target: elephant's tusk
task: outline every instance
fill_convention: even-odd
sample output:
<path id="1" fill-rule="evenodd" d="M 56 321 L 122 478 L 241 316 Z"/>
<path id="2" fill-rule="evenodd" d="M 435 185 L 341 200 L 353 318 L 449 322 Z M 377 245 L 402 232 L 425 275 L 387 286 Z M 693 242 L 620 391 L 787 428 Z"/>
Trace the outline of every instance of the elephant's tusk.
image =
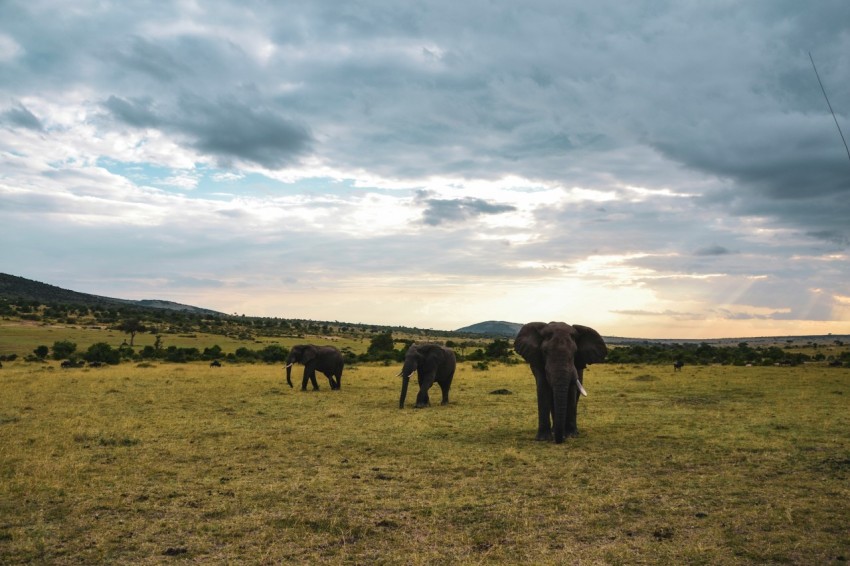
<path id="1" fill-rule="evenodd" d="M 580 393 L 582 394 L 580 395 L 586 396 L 588 395 L 581 382 L 577 380 L 576 382 Z"/>
<path id="2" fill-rule="evenodd" d="M 286 365 L 284 369 L 290 368 L 290 367 L 294 365 L 294 361 L 293 363 L 289 363 L 291 364 Z"/>

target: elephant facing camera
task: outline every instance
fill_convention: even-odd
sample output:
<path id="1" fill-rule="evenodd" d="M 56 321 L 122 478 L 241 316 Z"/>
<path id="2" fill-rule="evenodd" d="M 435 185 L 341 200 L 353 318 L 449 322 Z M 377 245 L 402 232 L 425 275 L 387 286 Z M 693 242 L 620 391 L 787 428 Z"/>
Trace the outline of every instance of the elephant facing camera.
<path id="1" fill-rule="evenodd" d="M 428 391 L 435 382 L 439 384 L 442 392 L 442 405 L 449 404 L 449 393 L 456 366 L 456 358 L 453 351 L 439 344 L 424 343 L 411 345 L 406 353 L 403 367 L 399 375 L 402 379 L 402 386 L 399 404 L 399 408 L 404 408 L 410 378 L 414 371 L 417 373 L 419 387 L 415 407 L 422 408 L 430 405 L 430 401 Z"/>
<path id="2" fill-rule="evenodd" d="M 577 408 L 580 395 L 588 395 L 583 386 L 583 371 L 589 364 L 602 362 L 607 355 L 607 347 L 598 332 L 589 327 L 558 322 L 532 322 L 523 326 L 515 338 L 514 347 L 530 366 L 536 383 L 538 412 L 538 430 L 536 439 L 541 441 L 554 439 L 555 443 L 562 443 L 565 437 L 578 436 L 577 419 Z"/>

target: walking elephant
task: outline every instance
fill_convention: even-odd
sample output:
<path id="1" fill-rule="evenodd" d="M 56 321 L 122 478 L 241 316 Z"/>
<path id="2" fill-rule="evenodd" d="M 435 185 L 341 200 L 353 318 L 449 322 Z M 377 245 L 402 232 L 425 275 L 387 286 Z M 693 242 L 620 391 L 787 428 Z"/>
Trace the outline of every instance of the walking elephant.
<path id="1" fill-rule="evenodd" d="M 553 431 L 555 443 L 563 443 L 565 436 L 578 436 L 577 407 L 580 394 L 587 395 L 583 385 L 583 371 L 589 364 L 602 362 L 607 354 L 607 348 L 601 336 L 592 328 L 560 322 L 530 322 L 521 328 L 514 342 L 514 348 L 529 364 L 535 379 L 537 391 L 538 425 L 537 440 L 551 440 Z"/>
<path id="2" fill-rule="evenodd" d="M 293 387 L 290 376 L 292 365 L 296 363 L 301 363 L 305 366 L 301 390 L 306 391 L 308 380 L 312 382 L 313 390 L 319 390 L 315 375 L 316 371 L 325 374 L 329 381 L 332 390 L 337 390 L 341 388 L 341 379 L 344 365 L 342 353 L 334 346 L 319 346 L 307 344 L 293 346 L 286 360 L 286 375 L 288 386 Z"/>
<path id="3" fill-rule="evenodd" d="M 401 374 L 402 384 L 399 407 L 403 409 L 411 374 L 416 370 L 420 389 L 417 395 L 415 407 L 420 408 L 430 405 L 428 391 L 436 380 L 442 391 L 442 406 L 449 403 L 449 393 L 456 366 L 456 358 L 453 351 L 438 344 L 428 343 L 412 344 L 407 351 Z"/>

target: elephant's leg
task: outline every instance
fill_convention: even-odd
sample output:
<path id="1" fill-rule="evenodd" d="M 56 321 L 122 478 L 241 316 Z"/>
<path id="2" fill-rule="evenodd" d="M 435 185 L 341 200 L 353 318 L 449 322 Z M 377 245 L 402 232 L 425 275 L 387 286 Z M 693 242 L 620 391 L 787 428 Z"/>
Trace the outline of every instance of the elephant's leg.
<path id="1" fill-rule="evenodd" d="M 580 394 L 575 383 L 572 383 L 569 388 L 567 409 L 566 413 L 565 434 L 566 437 L 577 437 L 579 433 L 577 426 L 577 411 L 578 401 Z"/>
<path id="2" fill-rule="evenodd" d="M 447 405 L 449 402 L 449 396 L 450 382 L 446 381 L 439 382 L 442 394 L 442 398 L 441 405 Z"/>
<path id="3" fill-rule="evenodd" d="M 442 402 L 441 404 L 445 405 L 449 403 L 449 393 L 453 378 L 453 372 L 452 374 L 439 381 L 443 396 Z"/>
<path id="4" fill-rule="evenodd" d="M 421 408 L 430 406 L 430 401 L 428 392 L 434 381 L 434 376 L 427 376 L 425 377 L 420 377 L 419 380 L 420 390 L 417 396 L 416 404 L 416 408 Z"/>
<path id="5" fill-rule="evenodd" d="M 305 368 L 304 376 L 302 382 L 302 391 L 306 391 L 307 387 L 308 379 L 312 384 L 314 390 L 319 390 L 319 386 L 316 379 L 315 372 L 314 368 Z"/>
<path id="6" fill-rule="evenodd" d="M 427 389 L 420 389 L 419 393 L 417 394 L 417 398 L 415 408 L 421 408 L 425 407 L 430 406 L 430 401 Z"/>
<path id="7" fill-rule="evenodd" d="M 338 389 L 339 387 L 336 382 L 332 373 L 330 372 L 323 372 L 324 374 L 327 378 L 331 389 L 334 390 Z"/>

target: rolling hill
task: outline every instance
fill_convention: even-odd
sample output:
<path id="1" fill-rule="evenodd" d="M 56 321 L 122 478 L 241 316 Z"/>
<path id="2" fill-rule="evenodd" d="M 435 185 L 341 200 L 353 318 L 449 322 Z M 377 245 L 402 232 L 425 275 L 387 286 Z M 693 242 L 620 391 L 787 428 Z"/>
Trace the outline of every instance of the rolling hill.
<path id="1" fill-rule="evenodd" d="M 206 314 L 219 315 L 224 314 L 213 310 L 162 300 L 131 300 L 106 297 L 78 292 L 4 273 L 0 273 L 0 299 L 34 301 L 44 304 L 56 303 L 65 304 L 75 304 L 93 307 L 111 308 L 130 305 L 139 308 L 180 311 L 198 314 Z"/>
<path id="2" fill-rule="evenodd" d="M 524 324 L 501 321 L 485 321 L 457 329 L 455 332 L 462 333 L 480 334 L 490 336 L 495 336 L 513 338 Z"/>

